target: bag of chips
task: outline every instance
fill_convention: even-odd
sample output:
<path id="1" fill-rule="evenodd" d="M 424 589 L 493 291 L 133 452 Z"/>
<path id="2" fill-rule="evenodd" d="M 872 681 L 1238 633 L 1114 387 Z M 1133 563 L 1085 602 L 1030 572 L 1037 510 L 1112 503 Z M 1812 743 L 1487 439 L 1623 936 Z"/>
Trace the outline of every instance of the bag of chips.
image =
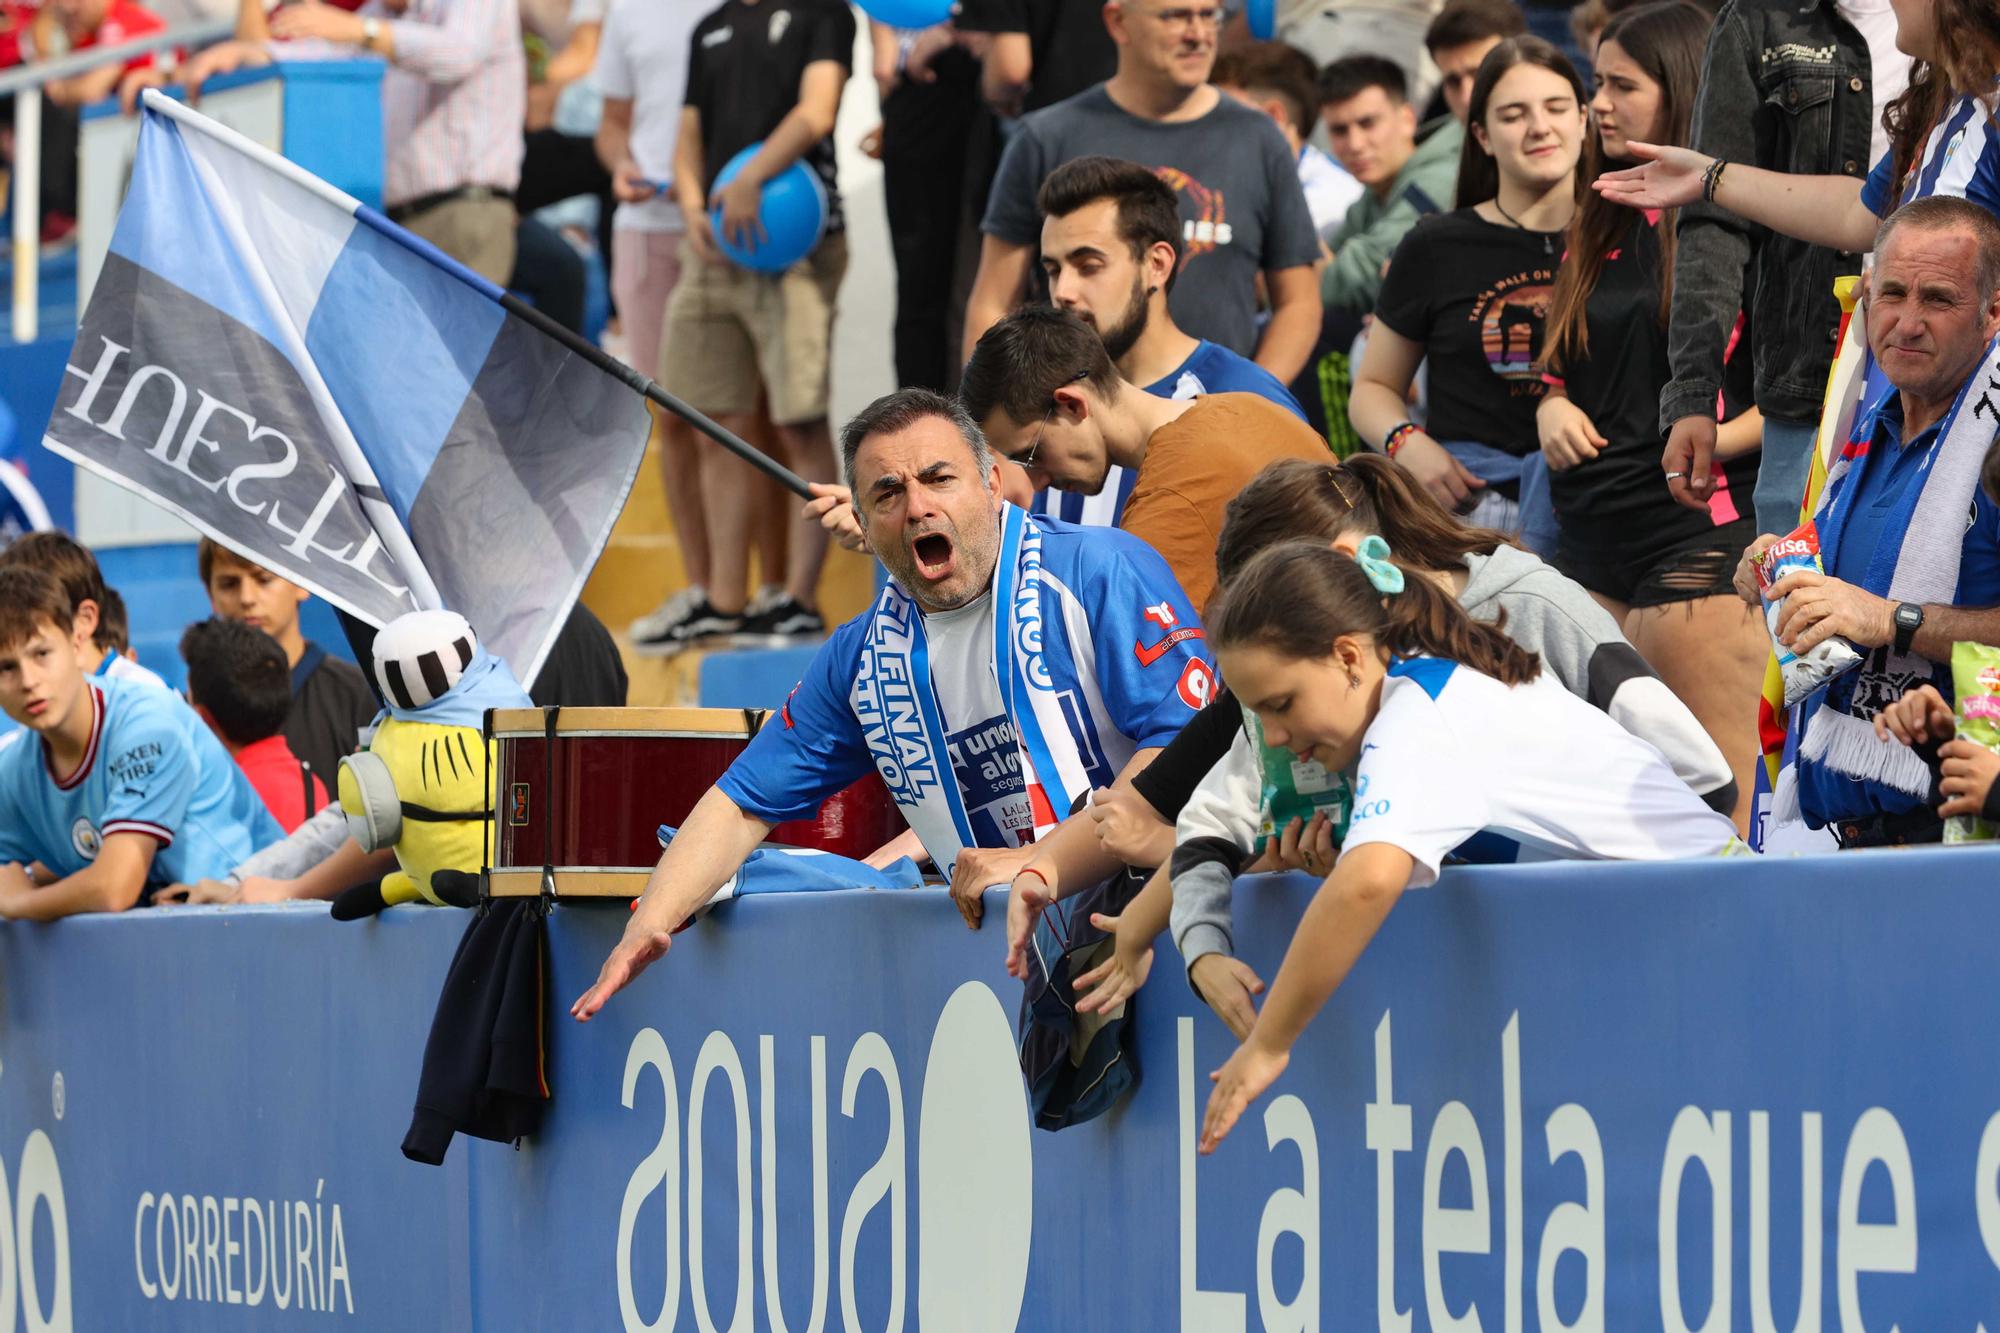
<path id="1" fill-rule="evenodd" d="M 1770 602 L 1770 589 L 1787 575 L 1802 569 L 1824 574 L 1816 523 L 1809 521 L 1771 546 L 1753 563 L 1764 599 L 1767 627 L 1780 668 L 1788 707 L 1797 704 L 1826 682 L 1862 663 L 1863 655 L 1852 643 L 1838 636 L 1830 637 L 1802 656 L 1793 653 L 1778 640 L 1777 633 L 1786 599 Z"/>
<path id="2" fill-rule="evenodd" d="M 1957 736 L 2000 753 L 2000 648 L 1972 642 L 1955 642 L 1951 660 L 1957 717 Z M 1976 816 L 1957 815 L 1947 819 L 1943 840 L 1949 844 L 1992 840 L 2000 836 L 2000 827 Z"/>
<path id="3" fill-rule="evenodd" d="M 1351 809 L 1351 786 L 1343 773 L 1329 771 L 1316 760 L 1301 760 L 1289 750 L 1268 745 L 1253 711 L 1245 707 L 1242 712 L 1249 737 L 1259 753 L 1263 780 L 1258 833 L 1252 852 L 1260 856 L 1268 845 L 1280 839 L 1294 817 L 1306 824 L 1323 810 L 1332 825 L 1333 843 L 1336 849 L 1346 836 Z"/>

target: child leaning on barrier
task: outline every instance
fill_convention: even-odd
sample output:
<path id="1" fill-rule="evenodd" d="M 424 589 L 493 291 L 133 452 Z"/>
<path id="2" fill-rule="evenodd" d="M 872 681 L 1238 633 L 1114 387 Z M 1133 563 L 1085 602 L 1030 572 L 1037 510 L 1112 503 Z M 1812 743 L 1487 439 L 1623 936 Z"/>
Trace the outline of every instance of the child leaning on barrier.
<path id="1" fill-rule="evenodd" d="M 1639 656 L 1611 618 L 1582 587 L 1494 531 L 1464 526 L 1395 464 L 1379 455 L 1360 455 L 1333 466 L 1286 460 L 1268 467 L 1231 503 L 1217 553 L 1218 573 L 1226 583 L 1259 552 L 1288 539 L 1308 539 L 1352 556 L 1370 536 L 1385 539 L 1405 568 L 1453 594 L 1472 619 L 1504 624 L 1508 636 L 1539 658 L 1554 680 L 1660 750 L 1681 780 L 1715 810 L 1733 810 L 1738 789 L 1723 754 L 1689 710 Z M 1090 1010 L 1115 1006 L 1142 984 L 1150 967 L 1152 942 L 1169 923 L 1191 985 L 1239 1039 L 1247 1032 L 1262 981 L 1233 955 L 1229 890 L 1238 873 L 1289 868 L 1323 875 L 1333 865 L 1335 825 L 1323 816 L 1272 819 L 1265 856 L 1254 847 L 1264 821 L 1266 773 L 1237 697 L 1227 688 L 1132 783 L 1135 804 L 1148 805 L 1166 832 L 1169 851 L 1148 861 L 1121 855 L 1127 864 L 1155 864 L 1172 857 L 1172 880 L 1161 874 L 1117 921 L 1118 949 L 1105 966 L 1078 979 Z M 1041 897 L 1038 881 L 1019 879 L 1009 919 L 1021 944 Z M 1309 792 L 1296 808 L 1320 805 L 1329 793 Z M 1271 814 L 1283 814 L 1284 794 L 1273 793 Z M 1291 776 L 1288 764 L 1276 764 L 1277 786 Z"/>
<path id="2" fill-rule="evenodd" d="M 1353 809 L 1338 857 L 1302 918 L 1263 1007 L 1243 1044 L 1217 1075 L 1199 1143 L 1211 1152 L 1251 1101 L 1284 1071 L 1293 1044 L 1351 969 L 1405 889 L 1433 884 L 1446 857 L 1478 835 L 1496 861 L 1527 857 L 1650 861 L 1725 854 L 1740 847 L 1731 820 L 1702 804 L 1653 748 L 1543 674 L 1539 660 L 1495 626 L 1476 622 L 1434 581 L 1398 565 L 1375 538 L 1352 560 L 1317 543 L 1290 542 L 1265 551 L 1236 574 L 1210 608 L 1209 640 L 1240 701 L 1255 714 L 1267 742 L 1352 777 Z"/>
<path id="3" fill-rule="evenodd" d="M 1938 776 L 1932 794 L 1940 818 L 1971 817 L 2000 822 L 2000 754 L 1976 741 L 1959 736 L 1957 715 L 1934 686 L 1926 684 L 1909 691 L 1878 713 L 1874 725 L 1877 735 L 1885 740 L 1894 737 L 1921 753 Z"/>

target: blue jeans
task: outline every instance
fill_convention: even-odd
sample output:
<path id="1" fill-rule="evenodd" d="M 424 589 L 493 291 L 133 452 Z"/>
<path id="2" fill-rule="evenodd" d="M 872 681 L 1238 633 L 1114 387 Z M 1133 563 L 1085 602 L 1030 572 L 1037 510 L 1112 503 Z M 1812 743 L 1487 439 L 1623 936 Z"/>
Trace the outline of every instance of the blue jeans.
<path id="1" fill-rule="evenodd" d="M 1468 441 L 1440 441 L 1444 448 L 1471 473 L 1488 483 L 1518 482 L 1517 500 L 1510 501 L 1496 493 L 1477 492 L 1479 503 L 1464 519 L 1470 525 L 1495 527 L 1519 538 L 1524 547 L 1547 560 L 1553 558 L 1557 543 L 1558 524 L 1552 500 L 1545 457 L 1539 449 L 1518 457 L 1484 444 Z"/>
<path id="2" fill-rule="evenodd" d="M 1763 425 L 1762 450 L 1753 500 L 1758 531 L 1783 536 L 1799 527 L 1799 512 L 1811 466 L 1812 454 L 1818 427 L 1816 422 L 1797 422 L 1766 418 Z"/>

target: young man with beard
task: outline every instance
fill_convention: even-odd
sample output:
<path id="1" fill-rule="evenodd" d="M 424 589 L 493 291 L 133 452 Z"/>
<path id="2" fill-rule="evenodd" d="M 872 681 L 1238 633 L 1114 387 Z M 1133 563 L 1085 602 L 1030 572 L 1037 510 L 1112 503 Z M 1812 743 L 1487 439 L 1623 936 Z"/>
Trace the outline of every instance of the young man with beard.
<path id="1" fill-rule="evenodd" d="M 1185 250 L 1172 306 L 1182 327 L 1254 359 L 1281 380 L 1290 380 L 1304 365 L 1319 334 L 1320 308 L 1311 288 L 1320 245 L 1286 140 L 1262 113 L 1239 104 L 1208 84 L 1223 10 L 1212 0 L 1155 9 L 1150 0 L 1110 0 L 1101 11 L 1119 50 L 1118 70 L 1107 82 L 1024 118 L 1006 149 L 988 197 L 979 267 L 966 310 L 964 351 L 1023 298 L 1041 223 L 1034 204 L 1037 189 L 1053 169 L 1080 156 L 1103 153 L 1139 163 L 1161 174 L 1176 192 Z M 1258 278 L 1262 274 L 1271 315 L 1260 331 Z"/>
<path id="2" fill-rule="evenodd" d="M 1253 393 L 1302 418 L 1304 414 L 1290 392 L 1270 372 L 1219 344 L 1187 334 L 1174 321 L 1168 306 L 1182 258 L 1180 223 L 1173 191 L 1144 166 L 1092 155 L 1063 164 L 1045 179 L 1036 201 L 1043 215 L 1041 263 L 1053 302 L 1098 332 L 1106 354 L 1126 381 L 1162 398 L 1180 400 L 1212 393 Z M 1095 497 L 1073 493 L 1037 497 L 1037 513 L 1044 508 L 1067 521 L 1116 526 L 1135 476 L 1115 466 Z"/>
<path id="3" fill-rule="evenodd" d="M 766 727 L 692 811 L 656 868 L 621 940 L 571 1014 L 582 1021 L 668 949 L 672 933 L 724 884 L 776 823 L 810 814 L 828 796 L 869 772 L 879 772 L 925 850 L 952 878 L 952 896 L 971 926 L 979 922 L 983 889 L 1008 884 L 1040 838 L 1092 790 L 1129 779 L 1208 701 L 1215 684 L 1194 612 L 1161 558 L 1128 535 L 1036 518 L 1002 501 L 998 468 L 976 424 L 958 403 L 925 389 L 905 389 L 872 403 L 841 431 L 841 456 L 872 547 L 892 577 L 876 604 L 832 634 L 785 705 L 781 723 Z"/>
<path id="4" fill-rule="evenodd" d="M 1215 552 L 1228 502 L 1269 464 L 1298 457 L 1333 464 L 1328 445 L 1295 413 L 1252 393 L 1223 393 L 1173 401 L 1142 391 L 1117 372 L 1098 337 L 1073 314 L 1036 306 L 1011 315 L 983 336 L 961 380 L 960 397 L 999 455 L 1023 467 L 1036 485 L 1096 497 L 1106 492 L 1114 465 L 1133 480 L 1118 526 L 1160 552 L 1197 609 L 1204 606 L 1215 582 Z"/>

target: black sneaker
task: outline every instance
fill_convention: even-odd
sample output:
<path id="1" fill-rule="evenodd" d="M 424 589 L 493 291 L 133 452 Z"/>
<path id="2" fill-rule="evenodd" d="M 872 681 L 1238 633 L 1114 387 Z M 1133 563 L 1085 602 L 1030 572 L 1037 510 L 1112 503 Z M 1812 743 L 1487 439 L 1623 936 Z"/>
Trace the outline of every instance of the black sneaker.
<path id="1" fill-rule="evenodd" d="M 652 635 L 635 635 L 632 640 L 634 651 L 644 655 L 673 655 L 703 640 L 734 635 L 744 630 L 745 620 L 742 615 L 728 615 L 718 612 L 705 596 L 692 606 L 682 618 L 661 628 Z"/>
<path id="2" fill-rule="evenodd" d="M 819 612 L 805 607 L 792 598 L 787 596 L 745 618 L 738 636 L 739 642 L 747 640 L 783 643 L 788 640 L 819 635 L 825 633 L 825 622 Z"/>

